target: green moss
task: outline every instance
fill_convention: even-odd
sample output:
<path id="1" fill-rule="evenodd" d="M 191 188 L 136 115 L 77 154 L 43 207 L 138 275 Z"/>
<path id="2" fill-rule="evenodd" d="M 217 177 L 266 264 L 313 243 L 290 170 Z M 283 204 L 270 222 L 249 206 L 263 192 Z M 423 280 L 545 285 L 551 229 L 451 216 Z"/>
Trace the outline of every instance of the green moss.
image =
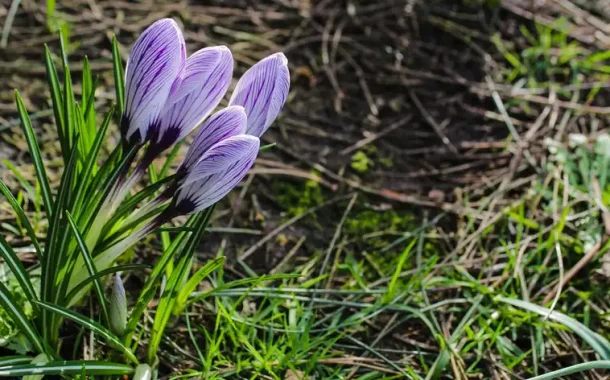
<path id="1" fill-rule="evenodd" d="M 351 158 L 351 168 L 356 171 L 361 173 L 365 173 L 376 166 L 380 166 L 386 169 L 393 167 L 393 159 L 392 155 L 386 156 L 382 155 L 375 146 L 369 145 L 356 152 Z"/>
<path id="2" fill-rule="evenodd" d="M 361 151 L 357 151 L 352 157 L 351 165 L 352 169 L 357 171 L 363 173 L 367 172 L 374 164 L 373 160 L 370 159 L 365 152 Z"/>
<path id="3" fill-rule="evenodd" d="M 422 226 L 422 219 L 417 215 L 407 210 L 376 210 L 366 206 L 364 199 L 356 207 L 346 221 L 343 230 L 343 234 L 350 243 L 346 246 L 344 264 L 341 268 L 345 274 L 357 280 L 353 272 L 358 271 L 360 278 L 359 282 L 373 281 L 381 277 L 391 277 L 397 268 L 399 258 L 405 247 L 413 241 L 414 237 L 407 235 L 419 230 Z M 432 241 L 426 240 L 422 247 L 422 257 L 424 264 L 430 261 L 436 261 L 440 254 L 439 247 Z M 415 252 L 414 250 L 403 265 L 402 270 L 412 269 L 415 265 Z M 353 282 L 350 286 L 357 286 Z M 351 262 L 351 266 L 346 264 Z"/>
<path id="4" fill-rule="evenodd" d="M 385 157 L 379 157 L 378 161 L 384 168 L 388 169 L 392 167 L 393 165 L 393 157 L 391 156 L 387 156 Z"/>
<path id="5" fill-rule="evenodd" d="M 367 234 L 380 231 L 405 232 L 416 227 L 415 221 L 416 221 L 415 215 L 407 212 L 398 212 L 394 210 L 378 211 L 369 209 L 365 209 L 357 213 L 346 221 L 345 230 L 347 233 L 355 236 Z"/>
<path id="6" fill-rule="evenodd" d="M 325 201 L 320 185 L 315 181 L 309 180 L 304 183 L 293 183 L 281 181 L 276 181 L 273 185 L 274 192 L 280 205 L 290 217 L 299 215 L 320 204 Z"/>

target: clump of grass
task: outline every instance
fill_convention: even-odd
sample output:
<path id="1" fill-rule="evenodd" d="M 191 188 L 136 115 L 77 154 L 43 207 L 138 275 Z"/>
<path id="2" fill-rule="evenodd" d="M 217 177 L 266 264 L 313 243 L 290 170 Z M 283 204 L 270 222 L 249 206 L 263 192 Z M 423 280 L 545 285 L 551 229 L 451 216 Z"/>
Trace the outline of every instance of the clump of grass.
<path id="1" fill-rule="evenodd" d="M 495 34 L 491 40 L 509 65 L 510 69 L 504 70 L 503 77 L 505 82 L 514 84 L 518 87 L 535 88 L 547 88 L 552 87 L 563 95 L 570 95 L 570 93 L 559 89 L 558 83 L 575 84 L 580 83 L 584 75 L 593 80 L 605 81 L 610 73 L 610 67 L 606 62 L 610 56 L 607 52 L 596 52 L 584 46 L 579 42 L 569 38 L 569 28 L 565 18 L 559 18 L 550 25 L 534 24 L 533 29 L 521 24 L 519 28 L 522 38 L 517 39 L 513 42 L 503 40 L 499 34 Z M 589 100 L 593 99 L 600 87 L 595 87 L 590 90 Z"/>

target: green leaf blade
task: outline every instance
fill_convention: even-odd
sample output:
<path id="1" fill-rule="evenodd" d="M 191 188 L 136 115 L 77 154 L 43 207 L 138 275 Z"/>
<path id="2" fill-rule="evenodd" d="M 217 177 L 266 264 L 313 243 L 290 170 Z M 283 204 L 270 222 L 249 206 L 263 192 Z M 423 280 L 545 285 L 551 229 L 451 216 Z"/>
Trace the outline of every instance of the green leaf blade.
<path id="1" fill-rule="evenodd" d="M 119 117 L 121 117 L 124 111 L 125 98 L 124 95 L 125 90 L 124 85 L 124 75 L 122 62 L 120 54 L 118 42 L 116 37 L 114 35 L 112 43 L 113 69 L 116 94 L 116 102 L 118 109 L 119 113 Z"/>
<path id="2" fill-rule="evenodd" d="M 13 195 L 5 184 L 0 179 L 0 191 L 4 196 L 7 200 L 13 209 L 20 223 L 25 229 L 27 234 L 30 239 L 35 250 L 39 260 L 43 261 L 43 256 L 41 248 L 35 232 L 24 211 L 17 200 Z"/>
<path id="3" fill-rule="evenodd" d="M 156 315 L 154 320 L 148 347 L 148 362 L 155 362 L 159 346 L 167 324 L 174 310 L 179 292 L 179 288 L 188 274 L 191 267 L 191 261 L 196 247 L 204 233 L 215 207 L 213 206 L 200 213 L 199 218 L 196 223 L 196 229 L 189 237 L 184 248 L 178 257 L 179 262 L 170 275 L 158 306 Z M 211 261 L 209 269 L 213 268 L 218 269 L 218 261 Z"/>
<path id="4" fill-rule="evenodd" d="M 106 298 L 104 294 L 103 288 L 99 280 L 95 277 L 98 273 L 91 255 L 86 245 L 85 240 L 81 234 L 74 220 L 68 211 L 66 215 L 70 226 L 75 237 L 90 276 L 90 277 L 94 278 L 93 282 L 101 309 L 104 320 L 108 323 L 109 317 Z"/>
<path id="5" fill-rule="evenodd" d="M 89 318 L 63 307 L 40 301 L 36 303 L 42 308 L 46 309 L 63 317 L 70 319 L 97 334 L 105 340 L 110 345 L 125 355 L 126 358 L 135 364 L 139 364 L 138 360 L 132 352 L 125 346 L 121 342 L 114 334 L 97 322 Z"/>
<path id="6" fill-rule="evenodd" d="M 16 365 L 0 367 L 0 376 L 5 377 L 18 377 L 30 375 L 80 375 L 84 372 L 88 375 L 128 375 L 134 372 L 133 368 L 124 364 L 101 361 L 56 361 L 43 364 L 34 364 Z"/>
<path id="7" fill-rule="evenodd" d="M 67 155 L 70 150 L 68 141 L 66 140 L 64 123 L 63 106 L 63 98 L 61 89 L 55 64 L 54 64 L 52 55 L 47 45 L 45 45 L 45 60 L 46 74 L 51 96 L 51 100 L 56 126 L 58 133 L 58 137 L 64 159 L 64 163 L 68 163 L 68 159 Z"/>
<path id="8" fill-rule="evenodd" d="M 19 116 L 30 154 L 32 158 L 35 169 L 37 179 L 41 188 L 43 201 L 48 218 L 53 214 L 53 201 L 47 174 L 44 165 L 40 149 L 27 111 L 19 93 L 15 90 L 15 95 Z"/>
<path id="9" fill-rule="evenodd" d="M 9 243 L 0 234 L 0 256 L 5 262 L 15 277 L 29 302 L 33 302 L 38 298 L 28 275 L 24 267 Z"/>
<path id="10" fill-rule="evenodd" d="M 583 324 L 574 319 L 556 311 L 551 311 L 550 309 L 525 301 L 503 297 L 498 297 L 497 300 L 522 309 L 539 314 L 539 315 L 560 323 L 571 329 L 576 334 L 582 338 L 586 342 L 605 360 L 610 360 L 610 342 L 600 335 L 591 330 Z"/>

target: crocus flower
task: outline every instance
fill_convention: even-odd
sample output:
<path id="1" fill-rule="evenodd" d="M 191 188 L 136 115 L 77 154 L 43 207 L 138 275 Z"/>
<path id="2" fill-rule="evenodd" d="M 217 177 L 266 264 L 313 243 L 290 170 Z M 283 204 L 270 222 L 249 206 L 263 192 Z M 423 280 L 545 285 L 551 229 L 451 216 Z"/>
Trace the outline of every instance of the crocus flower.
<path id="1" fill-rule="evenodd" d="M 150 26 L 136 42 L 129 60 L 126 73 L 126 105 L 121 125 L 123 136 L 127 146 L 139 146 L 150 140 L 147 151 L 129 177 L 126 171 L 119 179 L 108 200 L 107 212 L 102 211 L 99 215 L 100 224 L 107 219 L 107 215 L 114 211 L 144 174 L 151 163 L 161 153 L 183 138 L 199 125 L 217 106 L 225 94 L 231 82 L 233 67 L 233 58 L 228 48 L 223 46 L 204 48 L 185 59 L 184 39 L 176 23 L 170 19 L 163 19 Z"/>
<path id="2" fill-rule="evenodd" d="M 192 165 L 176 191 L 173 204 L 169 208 L 170 212 L 180 215 L 186 215 L 200 211 L 216 203 L 234 188 L 244 177 L 255 161 L 260 145 L 260 141 L 258 137 L 243 134 L 227 138 L 214 145 L 207 150 L 198 162 Z"/>
<path id="3" fill-rule="evenodd" d="M 244 108 L 240 106 L 230 106 L 216 113 L 211 117 L 202 125 L 194 139 L 177 173 L 178 182 L 182 182 L 183 178 L 190 172 L 192 167 L 197 163 L 212 146 L 227 138 L 245 133 L 247 125 L 247 117 Z"/>
<path id="4" fill-rule="evenodd" d="M 232 54 L 226 46 L 218 46 L 201 49 L 187 59 L 185 70 L 180 84 L 170 95 L 161 113 L 159 123 L 150 132 L 151 145 L 149 149 L 153 154 L 157 154 L 171 146 L 188 134 L 202 122 L 217 106 L 225 94 L 231 82 L 233 67 L 233 61 Z"/>
<path id="5" fill-rule="evenodd" d="M 174 196 L 174 201 L 167 211 L 185 215 L 202 210 L 212 205 L 222 198 L 240 182 L 254 163 L 260 146 L 259 138 L 269 127 L 284 106 L 289 91 L 290 79 L 286 57 L 281 53 L 276 53 L 262 60 L 249 69 L 240 79 L 232 95 L 228 108 L 218 113 L 201 129 L 177 173 L 177 190 Z M 245 113 L 245 119 L 240 113 Z M 240 135 L 245 130 L 246 135 Z"/>
<path id="6" fill-rule="evenodd" d="M 229 101 L 229 105 L 239 105 L 244 107 L 248 119 L 247 134 L 259 137 L 267 130 L 284 106 L 290 88 L 290 77 L 287 64 L 287 58 L 281 53 L 276 53 L 265 58 L 254 65 L 241 77 Z"/>
<path id="7" fill-rule="evenodd" d="M 259 137 L 243 134 L 226 138 L 211 146 L 196 163 L 191 166 L 189 172 L 185 173 L 180 183 L 175 187 L 173 200 L 165 210 L 150 221 L 99 255 L 94 260 L 97 268 L 108 268 L 123 252 L 150 233 L 176 216 L 191 214 L 202 210 L 214 204 L 231 191 L 244 177 L 255 161 L 260 145 Z"/>
<path id="8" fill-rule="evenodd" d="M 136 212 L 132 213 L 125 221 L 125 224 L 135 220 L 151 211 L 167 201 L 173 196 L 179 186 L 184 183 L 186 176 L 190 174 L 193 179 L 192 168 L 204 155 L 212 146 L 230 137 L 244 134 L 246 129 L 247 121 L 246 115 L 242 106 L 230 106 L 214 114 L 201 126 L 194 139 L 182 163 L 178 169 L 173 183 L 152 201 L 142 207 Z"/>
<path id="9" fill-rule="evenodd" d="M 228 48 L 224 46 L 209 47 L 199 50 L 187 58 L 184 39 L 178 25 L 172 19 L 163 19 L 154 23 L 138 38 L 131 52 L 126 71 L 126 104 L 121 126 L 124 139 L 130 145 L 140 145 L 150 140 L 149 156 L 156 156 L 192 131 L 213 111 L 225 94 L 230 84 L 233 68 L 233 58 Z"/>
<path id="10" fill-rule="evenodd" d="M 121 123 L 121 130 L 123 137 L 127 143 L 135 145 L 144 143 L 150 129 L 158 123 L 160 114 L 170 94 L 171 89 L 177 86 L 186 61 L 186 52 L 184 39 L 181 31 L 176 22 L 170 19 L 163 19 L 156 22 L 146 29 L 136 42 L 133 48 L 127 64 L 125 83 L 125 108 Z"/>
<path id="11" fill-rule="evenodd" d="M 143 215 L 171 199 L 165 210 L 96 257 L 94 262 L 98 268 L 106 268 L 127 249 L 160 226 L 179 215 L 188 215 L 212 206 L 232 190 L 242 180 L 254 163 L 260 147 L 260 137 L 269 127 L 284 106 L 289 90 L 290 80 L 286 57 L 280 52 L 262 60 L 247 71 L 238 82 L 228 107 L 216 113 L 203 123 L 175 177 L 174 182 L 160 195 L 132 215 Z M 151 140 L 150 150 L 164 149 L 168 142 L 180 139 L 206 116 L 222 97 L 226 83 L 218 78 L 216 86 L 205 81 L 206 90 L 199 91 L 199 85 L 188 81 L 189 75 L 183 75 L 168 96 L 169 100 L 155 122 L 140 136 L 148 136 Z M 202 77 L 225 78 L 224 71 L 229 64 L 223 65 L 218 62 L 229 62 L 224 48 L 215 48 L 206 54 L 218 57 L 217 68 L 226 68 L 208 71 Z M 186 73 L 197 66 L 194 61 L 187 63 Z M 206 93 L 213 93 L 212 99 L 206 99 Z M 150 132 L 152 127 L 156 128 L 157 132 Z"/>

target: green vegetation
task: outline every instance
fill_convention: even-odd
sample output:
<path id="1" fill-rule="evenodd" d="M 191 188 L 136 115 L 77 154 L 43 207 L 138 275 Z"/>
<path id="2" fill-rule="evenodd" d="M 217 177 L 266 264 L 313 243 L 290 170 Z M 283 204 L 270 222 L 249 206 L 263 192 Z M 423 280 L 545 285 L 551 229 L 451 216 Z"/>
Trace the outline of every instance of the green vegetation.
<path id="1" fill-rule="evenodd" d="M 291 217 L 299 215 L 311 208 L 319 205 L 323 203 L 325 199 L 320 185 L 316 182 L 312 180 L 308 180 L 303 183 L 296 184 L 283 181 L 277 181 L 273 183 L 273 192 L 277 198 L 278 203 L 285 211 L 288 217 Z"/>

